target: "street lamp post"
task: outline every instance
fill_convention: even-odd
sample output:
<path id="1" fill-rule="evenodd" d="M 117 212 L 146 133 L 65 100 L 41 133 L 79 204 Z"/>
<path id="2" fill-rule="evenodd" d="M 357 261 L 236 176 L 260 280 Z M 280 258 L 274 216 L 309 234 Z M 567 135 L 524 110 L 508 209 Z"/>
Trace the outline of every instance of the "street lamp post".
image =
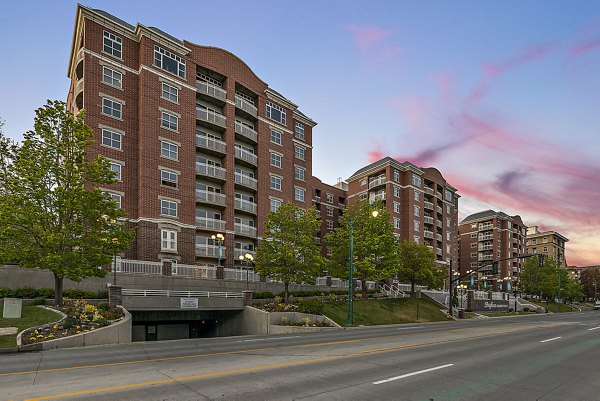
<path id="1" fill-rule="evenodd" d="M 467 287 L 467 285 L 465 284 L 459 284 L 457 287 L 460 291 L 461 302 L 460 300 L 461 309 L 463 309 L 463 305 L 464 291 Z"/>
<path id="2" fill-rule="evenodd" d="M 254 258 L 251 254 L 247 253 L 247 254 L 239 256 L 239 259 L 243 266 L 244 261 L 246 261 L 250 265 L 246 267 L 246 290 L 250 289 L 249 288 L 249 281 L 248 279 L 250 266 L 253 262 Z"/>
<path id="3" fill-rule="evenodd" d="M 221 266 L 222 252 L 222 245 L 224 240 L 224 236 L 220 233 L 215 234 L 217 235 L 213 234 L 211 237 L 212 240 L 218 243 L 219 248 L 218 261 L 218 266 Z"/>

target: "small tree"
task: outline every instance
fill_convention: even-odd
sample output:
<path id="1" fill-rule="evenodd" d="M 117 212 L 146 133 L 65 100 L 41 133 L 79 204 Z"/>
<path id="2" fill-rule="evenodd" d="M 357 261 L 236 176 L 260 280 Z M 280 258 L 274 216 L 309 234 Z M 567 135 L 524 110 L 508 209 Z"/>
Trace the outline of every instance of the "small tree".
<path id="1" fill-rule="evenodd" d="M 101 266 L 108 265 L 114 255 L 129 247 L 135 234 L 117 221 L 125 216 L 125 212 L 95 186 L 99 184 L 108 184 L 116 181 L 106 159 L 99 157 L 92 160 L 85 152 L 92 142 L 92 130 L 84 122 L 84 112 L 75 116 L 68 111 L 64 102 L 50 100 L 45 106 L 36 110 L 34 131 L 27 132 L 21 145 L 12 142 L 0 133 L 0 211 L 0 259 L 17 263 L 23 267 L 49 269 L 55 276 L 55 303 L 62 306 L 63 283 L 64 277 L 76 281 L 89 276 L 103 276 L 107 273 Z"/>
<path id="2" fill-rule="evenodd" d="M 321 250 L 316 240 L 316 234 L 321 224 L 314 207 L 304 210 L 289 201 L 276 210 L 269 213 L 263 240 L 257 249 L 256 260 L 256 271 L 262 275 L 268 275 L 277 280 L 283 281 L 285 294 L 284 302 L 288 303 L 289 283 L 313 283 L 320 272 L 322 263 Z"/>
<path id="3" fill-rule="evenodd" d="M 600 268 L 584 269 L 580 275 L 580 281 L 582 288 L 583 293 L 586 298 L 595 300 L 600 294 Z"/>
<path id="4" fill-rule="evenodd" d="M 411 285 L 411 292 L 414 297 L 415 293 L 415 285 L 425 285 L 431 288 L 440 288 L 446 278 L 446 269 L 441 269 L 437 266 L 435 255 L 426 245 L 420 244 L 410 241 L 403 241 L 399 246 L 400 262 L 397 272 L 398 276 L 401 281 L 408 281 Z"/>
<path id="5" fill-rule="evenodd" d="M 329 262 L 330 270 L 340 277 L 349 277 L 350 233 L 350 225 L 352 221 L 353 245 L 353 264 L 355 273 L 354 277 L 361 280 L 362 286 L 361 290 L 363 299 L 368 298 L 367 281 L 371 280 L 375 281 L 389 278 L 398 265 L 398 242 L 393 233 L 393 227 L 390 221 L 390 214 L 382 203 L 379 201 L 372 204 L 365 202 L 355 202 L 344 210 L 343 216 L 340 220 L 340 225 L 326 236 L 325 241 L 331 248 L 331 257 Z M 373 216 L 374 211 L 378 212 L 377 216 Z"/>

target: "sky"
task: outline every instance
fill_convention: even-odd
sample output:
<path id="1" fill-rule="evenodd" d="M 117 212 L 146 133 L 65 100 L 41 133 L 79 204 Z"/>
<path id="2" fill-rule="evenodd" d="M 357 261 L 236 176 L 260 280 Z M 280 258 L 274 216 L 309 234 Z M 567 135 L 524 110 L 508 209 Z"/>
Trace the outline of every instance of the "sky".
<path id="1" fill-rule="evenodd" d="M 108 12 L 133 25 L 155 26 L 178 38 L 225 49 L 240 57 L 258 76 L 297 105 L 302 112 L 318 123 L 313 132 L 313 174 L 329 185 L 346 178 L 365 165 L 387 156 L 423 167 L 436 167 L 459 194 L 459 219 L 488 208 L 521 217 L 526 225 L 556 231 L 570 239 L 566 246 L 567 263 L 580 266 L 600 265 L 600 40 L 600 1 L 573 0 L 433 1 L 254 0 L 184 1 L 88 1 L 81 4 Z M 77 2 L 58 0 L 5 1 L 0 18 L 0 47 L 4 59 L 0 66 L 0 114 L 4 134 L 18 141 L 33 124 L 34 110 L 50 99 L 66 99 L 69 83 L 67 72 Z"/>

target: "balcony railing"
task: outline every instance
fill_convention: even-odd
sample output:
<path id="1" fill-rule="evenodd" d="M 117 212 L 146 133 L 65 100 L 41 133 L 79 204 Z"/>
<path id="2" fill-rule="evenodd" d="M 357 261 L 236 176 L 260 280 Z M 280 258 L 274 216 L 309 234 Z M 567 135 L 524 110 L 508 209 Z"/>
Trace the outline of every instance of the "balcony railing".
<path id="1" fill-rule="evenodd" d="M 432 202 L 424 201 L 424 208 L 430 210 L 434 210 L 434 206 Z"/>
<path id="2" fill-rule="evenodd" d="M 439 206 L 436 206 L 436 210 L 438 214 L 442 214 L 443 212 L 443 208 Z"/>
<path id="3" fill-rule="evenodd" d="M 443 224 L 442 221 L 438 220 L 436 222 L 437 227 L 442 228 L 443 228 Z"/>
<path id="4" fill-rule="evenodd" d="M 223 206 L 227 205 L 226 204 L 226 197 L 224 194 L 216 193 L 211 191 L 201 190 L 196 190 L 196 201 Z"/>
<path id="5" fill-rule="evenodd" d="M 226 171 L 224 168 L 206 164 L 202 163 L 196 162 L 196 172 L 201 175 L 207 176 L 224 180 L 226 176 Z"/>
<path id="6" fill-rule="evenodd" d="M 255 117 L 257 117 L 258 113 L 256 107 L 246 100 L 238 96 L 235 96 L 235 103 L 236 107 Z"/>
<path id="7" fill-rule="evenodd" d="M 196 81 L 196 87 L 198 92 L 220 100 L 224 102 L 226 101 L 226 91 L 219 87 L 215 85 L 208 83 L 204 81 Z"/>
<path id="8" fill-rule="evenodd" d="M 241 160 L 243 160 L 255 166 L 257 165 L 257 156 L 253 153 L 240 148 L 235 147 L 235 157 Z"/>
<path id="9" fill-rule="evenodd" d="M 196 256 L 214 257 L 218 257 L 219 255 L 219 247 L 218 245 L 196 244 L 195 246 Z M 226 255 L 226 247 L 222 246 L 222 255 Z"/>
<path id="10" fill-rule="evenodd" d="M 226 117 L 213 111 L 197 108 L 196 111 L 196 118 L 199 120 L 208 122 L 224 128 L 226 127 Z"/>
<path id="11" fill-rule="evenodd" d="M 386 181 L 386 177 L 379 177 L 369 182 L 368 188 L 371 189 L 378 186 L 383 185 L 384 185 Z"/>
<path id="12" fill-rule="evenodd" d="M 427 238 L 433 239 L 434 237 L 434 233 L 431 231 L 424 231 L 424 237 Z"/>
<path id="13" fill-rule="evenodd" d="M 425 186 L 424 188 L 424 192 L 428 195 L 434 195 L 434 191 L 433 188 L 432 188 Z"/>
<path id="14" fill-rule="evenodd" d="M 241 235 L 245 236 L 254 237 L 254 239 L 257 235 L 257 231 L 256 227 L 251 226 L 239 223 L 235 223 L 234 226 L 234 230 L 236 235 Z"/>
<path id="15" fill-rule="evenodd" d="M 481 231 L 492 230 L 493 228 L 493 224 L 481 224 L 478 226 L 478 230 Z"/>
<path id="16" fill-rule="evenodd" d="M 425 216 L 424 217 L 424 223 L 427 224 L 433 224 L 434 222 L 434 221 L 433 217 Z"/>
<path id="17" fill-rule="evenodd" d="M 226 155 L 226 142 L 219 140 L 198 135 L 196 135 L 196 145 L 201 148 L 213 150 Z"/>
<path id="18" fill-rule="evenodd" d="M 255 190 L 257 189 L 257 180 L 253 178 L 239 173 L 235 173 L 235 183 L 240 184 Z"/>
<path id="19" fill-rule="evenodd" d="M 482 251 L 491 250 L 493 249 L 493 245 L 492 244 L 488 244 L 486 245 L 479 245 L 478 250 L 478 251 Z"/>
<path id="20" fill-rule="evenodd" d="M 217 219 L 201 217 L 196 217 L 196 226 L 201 229 L 208 229 L 218 231 L 225 231 L 226 223 L 225 221 Z"/>
<path id="21" fill-rule="evenodd" d="M 237 198 L 235 198 L 234 203 L 234 208 L 240 210 L 254 214 L 257 214 L 257 204 L 243 199 Z"/>
<path id="22" fill-rule="evenodd" d="M 258 136 L 257 132 L 253 129 L 246 126 L 237 121 L 235 123 L 235 133 L 239 134 L 253 141 L 253 142 L 257 142 L 257 138 Z"/>
<path id="23" fill-rule="evenodd" d="M 249 254 L 253 256 L 255 259 L 256 255 L 256 252 L 254 251 L 242 249 L 234 249 L 234 256 L 235 260 L 239 260 L 239 256 Z"/>
<path id="24" fill-rule="evenodd" d="M 442 242 L 443 240 L 443 236 L 440 234 L 436 234 L 436 239 L 438 242 Z"/>
<path id="25" fill-rule="evenodd" d="M 386 198 L 386 194 L 384 193 L 377 193 L 379 194 L 374 194 L 369 196 L 369 202 L 372 202 L 380 200 L 385 200 Z"/>
<path id="26" fill-rule="evenodd" d="M 487 240 L 491 240 L 493 239 L 493 235 L 489 234 L 491 235 L 479 235 L 478 240 L 481 241 Z"/>
<path id="27" fill-rule="evenodd" d="M 493 255 L 479 255 L 478 258 L 479 261 L 482 261 L 493 260 Z"/>
<path id="28" fill-rule="evenodd" d="M 443 252 L 441 248 L 437 248 L 436 246 L 436 255 L 442 256 Z"/>

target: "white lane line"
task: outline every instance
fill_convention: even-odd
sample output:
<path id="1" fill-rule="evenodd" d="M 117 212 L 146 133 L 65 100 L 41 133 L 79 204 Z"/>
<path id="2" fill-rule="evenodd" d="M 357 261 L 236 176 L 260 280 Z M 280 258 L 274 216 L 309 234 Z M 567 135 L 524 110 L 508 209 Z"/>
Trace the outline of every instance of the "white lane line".
<path id="1" fill-rule="evenodd" d="M 556 338 L 552 338 L 540 341 L 540 343 L 543 343 L 559 339 L 563 338 L 561 337 L 554 337 Z"/>
<path id="2" fill-rule="evenodd" d="M 425 373 L 432 371 L 449 367 L 455 365 L 453 364 L 445 364 L 447 365 L 443 365 L 423 370 L 409 373 L 399 376 L 374 382 L 372 383 L 375 385 L 384 383 L 404 378 L 420 374 Z"/>
<path id="3" fill-rule="evenodd" d="M 261 339 L 249 339 L 241 341 L 238 342 L 252 342 L 259 341 L 263 341 L 267 340 L 263 338 Z"/>
<path id="4" fill-rule="evenodd" d="M 414 327 L 409 327 L 397 328 L 397 330 L 405 330 L 416 329 L 423 328 L 426 326 L 412 326 Z"/>
<path id="5" fill-rule="evenodd" d="M 594 327 L 587 330 L 589 331 L 599 329 L 600 329 L 600 326 L 596 327 Z"/>

